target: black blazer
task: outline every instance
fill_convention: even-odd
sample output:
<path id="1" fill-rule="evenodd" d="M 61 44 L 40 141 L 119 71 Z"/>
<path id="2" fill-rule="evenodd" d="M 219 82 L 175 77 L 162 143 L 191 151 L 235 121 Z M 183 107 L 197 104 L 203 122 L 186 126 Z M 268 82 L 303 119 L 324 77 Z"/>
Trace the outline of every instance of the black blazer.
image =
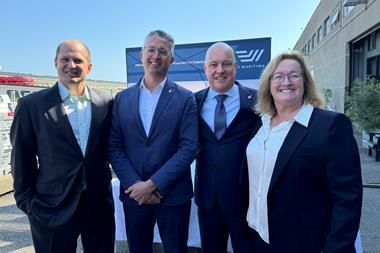
<path id="1" fill-rule="evenodd" d="M 94 219 L 98 219 L 103 215 L 113 215 L 113 204 L 111 184 L 111 172 L 106 157 L 106 150 L 112 104 L 112 98 L 101 91 L 89 88 L 91 99 L 91 123 L 86 152 L 83 155 L 74 135 L 69 121 L 63 107 L 57 84 L 52 87 L 21 98 L 18 102 L 10 133 L 12 147 L 11 164 L 14 181 L 15 198 L 18 207 L 28 215 L 31 215 L 47 226 L 54 228 L 62 227 L 72 216 L 78 204 L 82 191 L 86 186 L 87 192 L 88 204 Z"/>
<path id="2" fill-rule="evenodd" d="M 259 116 L 254 113 L 253 109 L 257 95 L 255 90 L 243 86 L 237 83 L 239 88 L 240 100 L 240 109 L 235 117 L 220 140 L 217 139 L 213 131 L 203 119 L 201 115 L 201 109 L 208 92 L 208 88 L 198 92 L 195 94 L 198 107 L 199 117 L 199 140 L 196 161 L 195 188 L 195 201 L 199 208 L 206 210 L 210 210 L 216 201 L 220 209 L 225 213 L 233 213 L 246 211 L 248 200 L 248 179 L 247 168 L 245 162 L 246 147 L 254 129 L 254 125 L 259 121 Z"/>
<path id="3" fill-rule="evenodd" d="M 268 205 L 269 236 L 274 252 L 313 253 L 325 252 L 330 253 L 355 253 L 354 244 L 360 222 L 362 198 L 362 185 L 360 161 L 357 144 L 354 138 L 350 121 L 344 114 L 318 109 L 314 109 L 307 128 L 295 122 L 291 128 L 279 152 L 271 180 L 267 197 Z"/>

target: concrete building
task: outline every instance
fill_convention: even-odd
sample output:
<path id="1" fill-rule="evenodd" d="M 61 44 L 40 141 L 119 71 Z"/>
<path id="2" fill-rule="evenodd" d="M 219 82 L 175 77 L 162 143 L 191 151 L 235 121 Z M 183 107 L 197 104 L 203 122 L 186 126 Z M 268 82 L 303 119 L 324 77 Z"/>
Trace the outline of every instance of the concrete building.
<path id="1" fill-rule="evenodd" d="M 345 90 L 350 87 L 351 83 L 356 79 L 363 80 L 370 75 L 380 78 L 380 0 L 321 0 L 296 44 L 294 49 L 302 52 L 305 56 L 307 62 L 319 88 L 327 97 L 328 103 L 334 110 L 344 112 L 344 100 Z"/>

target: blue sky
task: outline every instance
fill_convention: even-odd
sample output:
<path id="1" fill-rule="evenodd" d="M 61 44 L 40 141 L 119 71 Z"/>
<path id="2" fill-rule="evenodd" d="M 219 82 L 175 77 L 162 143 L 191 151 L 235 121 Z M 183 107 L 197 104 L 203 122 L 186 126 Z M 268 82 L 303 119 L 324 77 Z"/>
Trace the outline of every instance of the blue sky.
<path id="1" fill-rule="evenodd" d="M 266 37 L 272 37 L 272 56 L 293 47 L 320 1 L 318 0 L 297 0 L 289 1 L 267 0 L 263 1 L 253 0 L 159 0 L 155 1 L 145 0 L 110 0 L 106 1 L 94 0 L 67 0 L 63 1 L 49 0 L 0 0 L 0 61 L 1 71 L 28 73 L 38 75 L 56 75 L 53 61 L 57 45 L 63 40 L 69 38 L 77 38 L 85 42 L 91 50 L 93 69 L 88 78 L 93 79 L 126 82 L 125 48 L 142 46 L 145 35 L 150 31 L 156 29 L 163 29 L 174 37 L 176 44 L 180 44 Z"/>

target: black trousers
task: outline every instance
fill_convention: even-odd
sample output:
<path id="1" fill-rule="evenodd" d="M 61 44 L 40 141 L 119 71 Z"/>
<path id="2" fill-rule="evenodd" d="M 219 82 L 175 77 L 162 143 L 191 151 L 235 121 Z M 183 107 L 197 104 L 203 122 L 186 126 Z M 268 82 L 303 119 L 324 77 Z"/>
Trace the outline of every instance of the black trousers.
<path id="1" fill-rule="evenodd" d="M 31 229 L 32 237 L 35 250 L 36 253 L 76 253 L 77 243 L 80 234 L 83 247 L 85 253 L 110 253 L 114 252 L 115 232 L 115 226 L 114 217 L 112 213 L 99 218 L 96 222 L 96 224 L 88 218 L 90 210 L 88 210 L 86 202 L 87 202 L 86 193 L 84 192 L 81 197 L 81 199 L 72 219 L 61 229 L 56 229 L 48 227 L 32 216 L 28 216 Z"/>
<path id="2" fill-rule="evenodd" d="M 251 242 L 252 248 L 253 248 L 255 253 L 277 253 L 273 250 L 272 246 L 266 243 L 255 230 L 252 229 L 251 238 Z M 284 253 L 286 253 L 285 251 Z"/>
<path id="3" fill-rule="evenodd" d="M 252 253 L 253 251 L 252 245 L 250 241 L 251 233 L 251 229 L 249 228 L 243 213 L 229 214 L 222 213 L 217 204 L 210 210 L 202 210 L 198 207 L 198 217 L 200 230 L 202 249 L 202 253 L 223 253 L 227 252 L 227 247 L 228 237 L 230 234 L 232 246 L 234 253 Z"/>

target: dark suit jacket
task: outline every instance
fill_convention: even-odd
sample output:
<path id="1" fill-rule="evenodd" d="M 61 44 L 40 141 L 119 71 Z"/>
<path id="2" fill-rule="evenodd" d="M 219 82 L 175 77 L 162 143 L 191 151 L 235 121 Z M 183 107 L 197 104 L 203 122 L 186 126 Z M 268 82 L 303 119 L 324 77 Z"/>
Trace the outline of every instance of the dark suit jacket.
<path id="1" fill-rule="evenodd" d="M 267 198 L 268 204 L 269 236 L 274 252 L 315 253 L 323 251 L 325 253 L 355 253 L 354 244 L 359 226 L 362 200 L 362 185 L 360 163 L 358 148 L 352 132 L 351 122 L 344 114 L 318 109 L 314 109 L 309 124 L 307 128 L 295 122 L 291 128 L 279 152 L 271 180 Z"/>
<path id="2" fill-rule="evenodd" d="M 213 131 L 203 119 L 200 113 L 209 89 L 205 89 L 195 94 L 198 106 L 199 118 L 199 143 L 196 161 L 195 192 L 195 201 L 199 208 L 206 210 L 210 210 L 216 201 L 220 209 L 225 213 L 230 213 L 246 211 L 248 200 L 248 173 L 245 164 L 246 158 L 246 147 L 254 130 L 254 126 L 259 120 L 259 116 L 253 112 L 253 108 L 256 101 L 256 91 L 238 84 L 240 96 L 240 109 L 235 117 L 220 140 L 217 139 Z"/>
<path id="3" fill-rule="evenodd" d="M 164 196 L 161 201 L 161 205 L 179 205 L 191 199 L 193 195 L 190 166 L 195 157 L 197 141 L 197 110 L 193 93 L 167 80 L 164 86 L 156 107 L 148 136 L 146 134 L 139 113 L 139 102 L 140 82 L 133 86 L 117 94 L 113 111 L 111 129 L 108 150 L 108 156 L 113 169 L 120 180 L 121 186 L 120 200 L 124 203 L 130 205 L 137 205 L 136 201 L 123 192 L 139 180 L 145 181 L 151 179 Z"/>
<path id="4" fill-rule="evenodd" d="M 58 228 L 64 225 L 72 216 L 76 208 L 85 184 L 87 188 L 88 205 L 95 220 L 104 215 L 113 215 L 113 202 L 110 182 L 111 178 L 111 172 L 106 157 L 106 148 L 112 105 L 111 97 L 100 91 L 89 88 L 91 99 L 91 109 L 92 113 L 90 131 L 85 155 L 84 157 L 74 135 L 69 121 L 63 107 L 57 84 L 53 87 L 25 96 L 19 100 L 11 128 L 10 135 L 12 146 L 11 164 L 14 181 L 15 198 L 18 207 L 28 215 L 32 215 L 45 225 L 54 228 Z"/>

